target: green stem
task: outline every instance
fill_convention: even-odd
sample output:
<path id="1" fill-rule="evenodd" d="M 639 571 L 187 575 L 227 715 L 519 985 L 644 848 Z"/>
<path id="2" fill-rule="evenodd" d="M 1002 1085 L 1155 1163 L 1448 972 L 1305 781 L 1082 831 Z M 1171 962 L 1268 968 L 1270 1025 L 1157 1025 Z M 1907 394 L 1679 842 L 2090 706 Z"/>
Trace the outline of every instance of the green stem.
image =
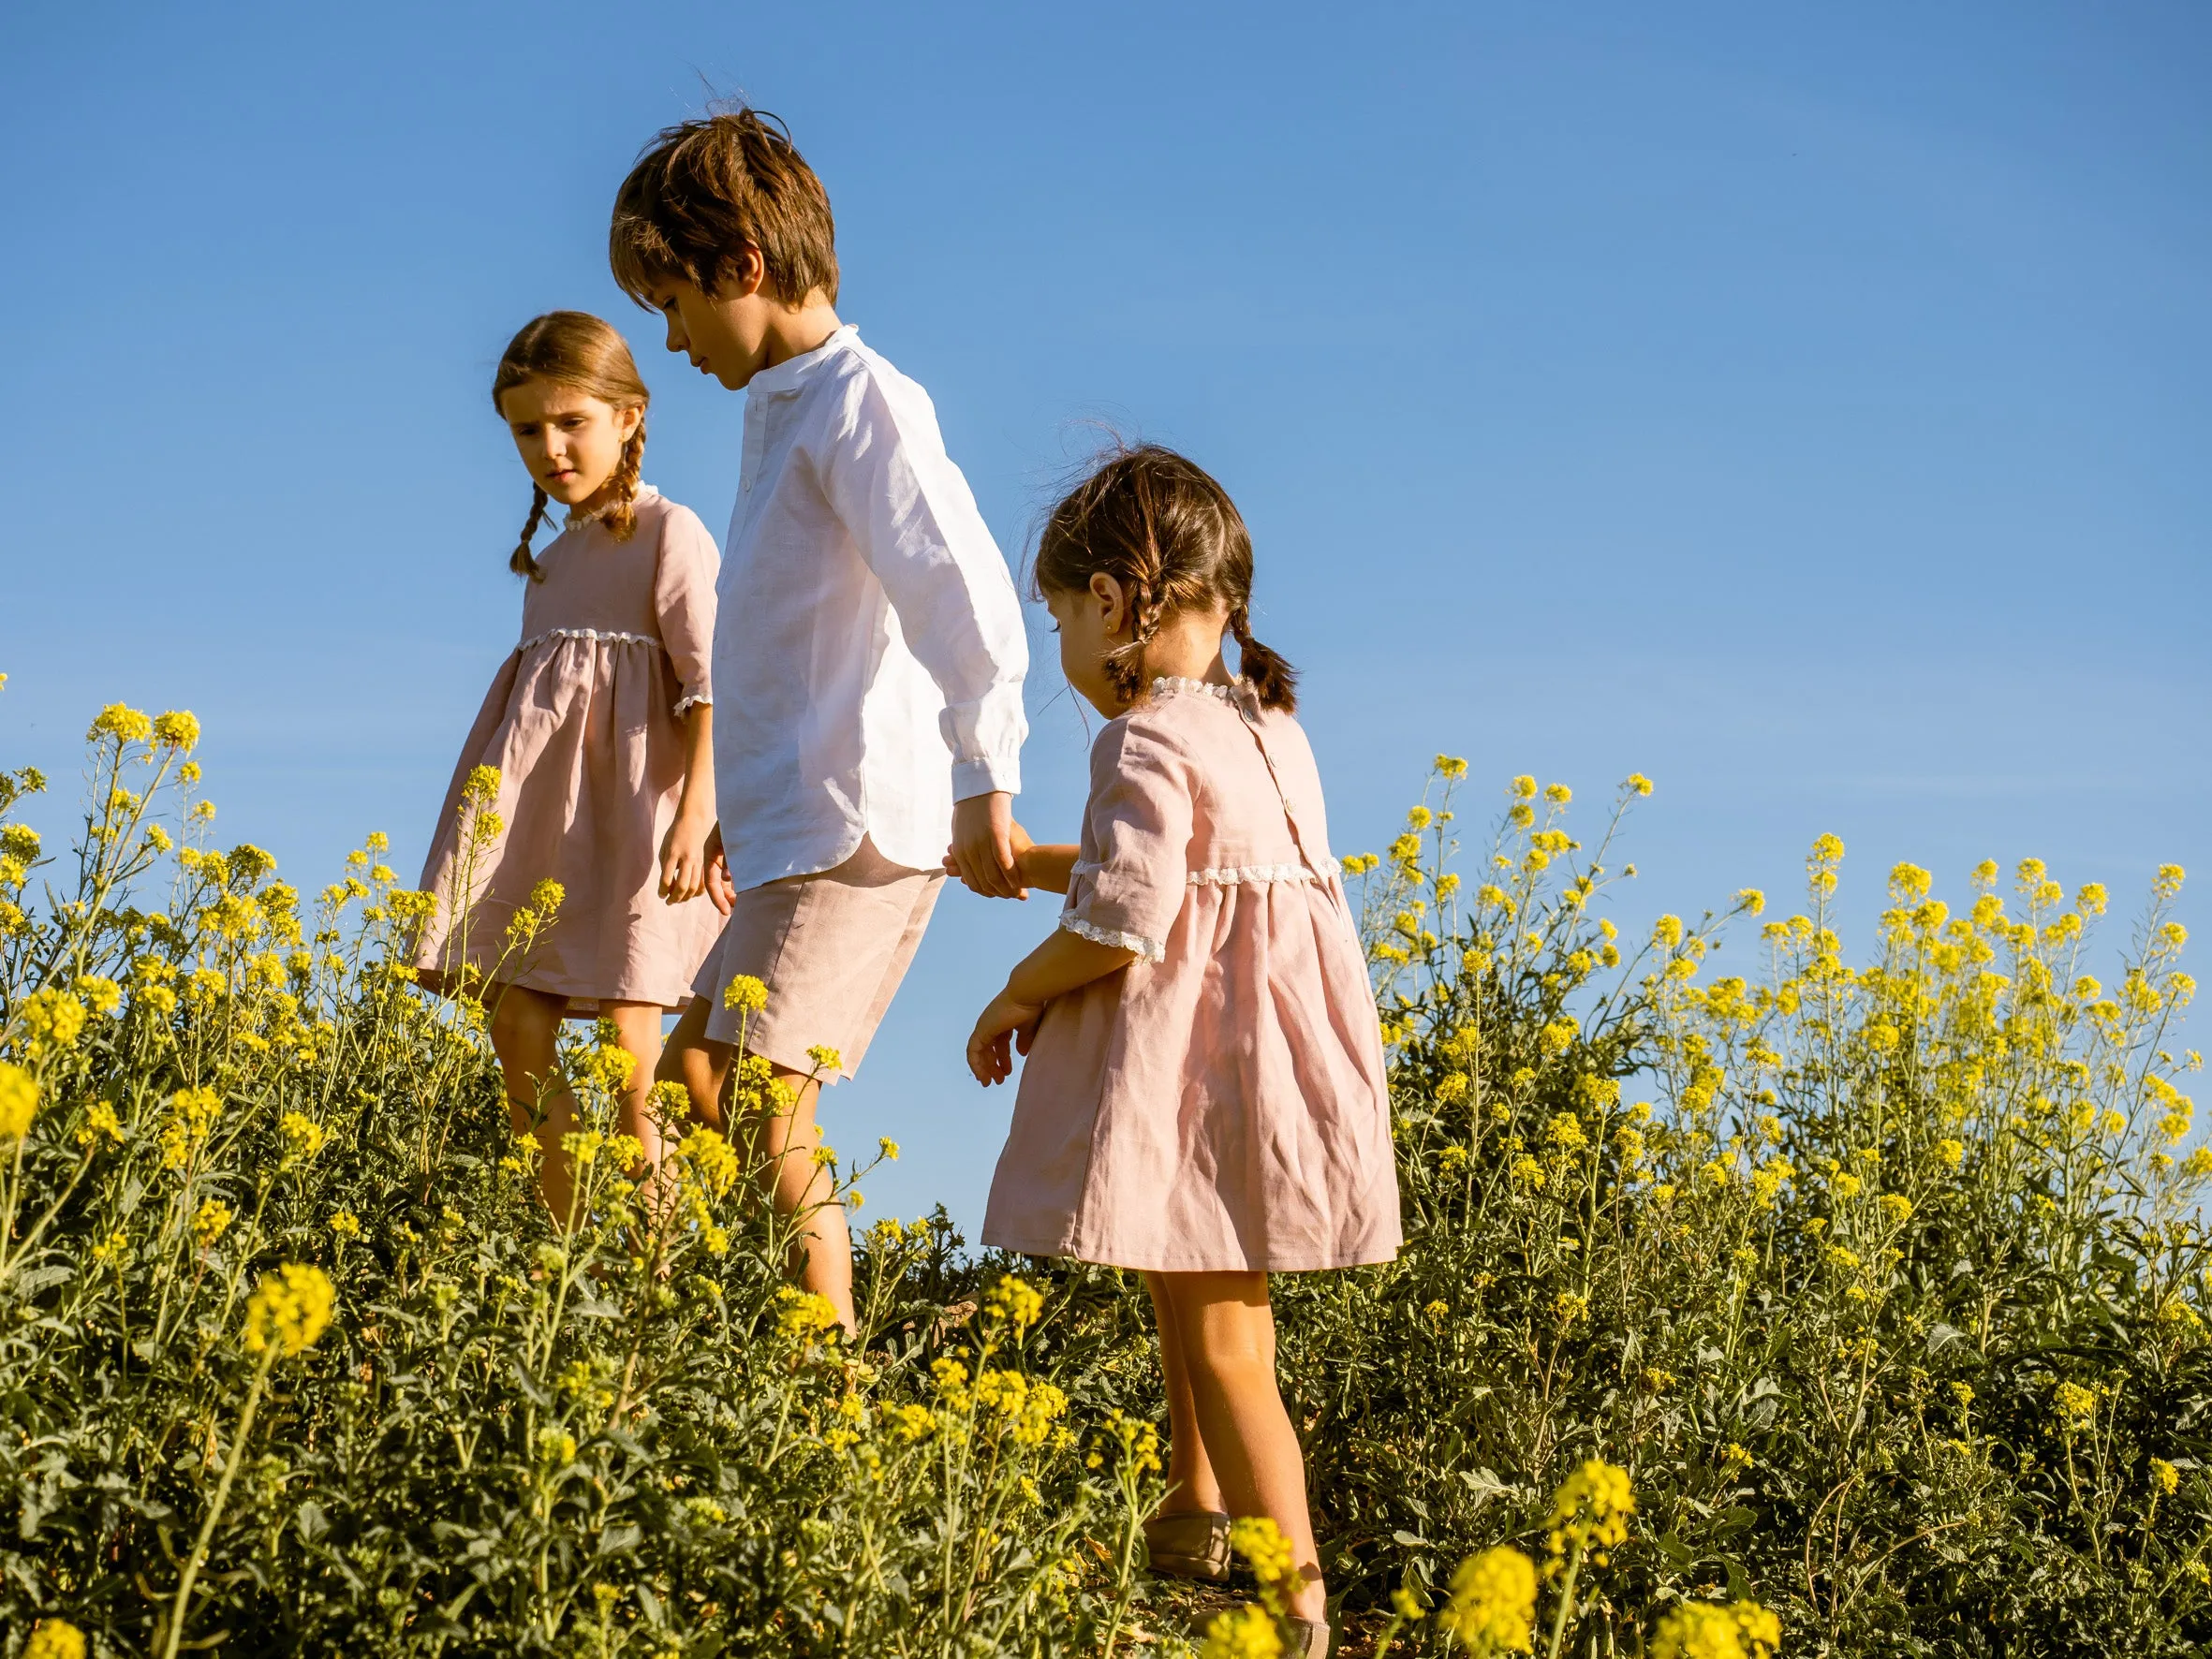
<path id="1" fill-rule="evenodd" d="M 1547 1659 L 1558 1659 L 1567 1619 L 1573 1601 L 1573 1593 L 1583 1552 L 1583 1546 L 1578 1541 L 1571 1554 L 1562 1582 L 1559 1603 L 1556 1610 L 1548 1643 Z"/>
<path id="2" fill-rule="evenodd" d="M 175 1659 L 184 1627 L 190 1597 L 247 1445 L 258 1402 L 277 1349 L 272 1345 L 265 1348 L 243 1403 L 231 1451 L 192 1552 L 186 1563 L 168 1624 L 163 1659 Z"/>

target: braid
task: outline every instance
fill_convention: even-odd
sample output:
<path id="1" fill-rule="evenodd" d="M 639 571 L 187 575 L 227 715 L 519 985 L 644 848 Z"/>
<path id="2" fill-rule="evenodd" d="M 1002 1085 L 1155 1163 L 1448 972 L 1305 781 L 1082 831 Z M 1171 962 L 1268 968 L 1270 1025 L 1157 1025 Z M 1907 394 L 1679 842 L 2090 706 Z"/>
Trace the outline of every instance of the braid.
<path id="1" fill-rule="evenodd" d="M 611 481 L 613 498 L 604 515 L 604 521 L 616 541 L 627 541 L 634 533 L 637 520 L 635 506 L 645 443 L 645 424 L 641 416 L 637 429 L 625 444 Z"/>
<path id="2" fill-rule="evenodd" d="M 542 487 L 534 486 L 531 510 L 521 534 L 520 540 L 510 555 L 509 565 L 510 570 L 534 581 L 542 581 L 543 573 L 533 553 L 532 542 L 545 517 L 549 502 L 548 494 Z"/>
<path id="3" fill-rule="evenodd" d="M 1295 711 L 1297 672 L 1285 659 L 1252 637 L 1246 603 L 1239 603 L 1231 610 L 1230 630 L 1239 648 L 1239 673 L 1251 683 L 1261 706 L 1289 713 Z"/>

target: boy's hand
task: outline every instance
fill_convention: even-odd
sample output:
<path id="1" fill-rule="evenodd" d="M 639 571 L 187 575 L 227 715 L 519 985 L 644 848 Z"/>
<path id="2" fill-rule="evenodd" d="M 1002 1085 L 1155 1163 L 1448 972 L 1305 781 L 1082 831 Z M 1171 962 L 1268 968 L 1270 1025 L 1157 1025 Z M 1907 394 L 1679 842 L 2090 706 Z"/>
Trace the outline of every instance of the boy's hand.
<path id="1" fill-rule="evenodd" d="M 708 897 L 719 914 L 728 917 L 733 905 L 735 889 L 730 874 L 718 822 L 709 831 L 704 846 L 704 888 Z"/>
<path id="2" fill-rule="evenodd" d="M 986 897 L 1026 898 L 1026 890 L 1020 881 L 1015 866 L 1019 849 L 1012 839 L 1016 829 L 1010 815 L 1010 795 L 1001 790 L 956 801 L 953 813 L 951 857 L 953 871 L 970 890 Z"/>
<path id="3" fill-rule="evenodd" d="M 966 1057 L 972 1074 L 984 1087 L 1009 1079 L 1012 1070 L 1010 1036 L 1014 1050 L 1025 1056 L 1030 1050 L 1044 1005 L 1019 1002 L 1004 990 L 982 1011 L 967 1043 Z"/>

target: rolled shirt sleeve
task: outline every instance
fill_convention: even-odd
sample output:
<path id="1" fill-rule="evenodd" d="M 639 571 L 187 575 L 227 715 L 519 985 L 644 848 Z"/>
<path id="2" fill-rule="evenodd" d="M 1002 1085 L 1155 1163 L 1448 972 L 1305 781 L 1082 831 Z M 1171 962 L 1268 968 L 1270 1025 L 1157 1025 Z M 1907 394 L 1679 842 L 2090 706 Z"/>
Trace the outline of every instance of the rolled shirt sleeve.
<path id="1" fill-rule="evenodd" d="M 654 602 L 658 627 L 679 686 L 675 712 L 680 718 L 695 704 L 713 704 L 711 664 L 716 608 L 715 583 L 721 558 L 710 532 L 692 511 L 673 505 L 664 522 L 655 581 Z"/>
<path id="2" fill-rule="evenodd" d="M 826 495 L 865 564 L 884 588 L 908 649 L 933 679 L 945 699 L 939 728 L 951 754 L 953 800 L 1020 788 L 1019 752 L 1027 730 L 1021 688 L 1027 666 L 1027 642 L 1011 576 L 958 467 L 947 457 L 932 409 L 917 388 L 908 398 L 894 398 L 873 375 L 851 379 L 818 462 Z"/>
<path id="3" fill-rule="evenodd" d="M 1093 747 L 1091 794 L 1086 812 L 1084 842 L 1060 926 L 1084 937 L 1133 951 L 1149 962 L 1164 959 L 1166 940 L 1187 897 L 1195 778 L 1188 758 L 1158 737 L 1134 730 L 1125 720 L 1106 727 Z"/>

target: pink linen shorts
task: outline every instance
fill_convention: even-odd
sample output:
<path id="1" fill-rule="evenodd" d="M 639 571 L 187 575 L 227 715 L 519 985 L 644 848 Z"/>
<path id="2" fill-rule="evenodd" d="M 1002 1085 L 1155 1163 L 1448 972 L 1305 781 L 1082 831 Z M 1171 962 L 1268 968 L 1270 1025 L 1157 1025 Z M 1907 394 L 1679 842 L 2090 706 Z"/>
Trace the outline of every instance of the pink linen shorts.
<path id="1" fill-rule="evenodd" d="M 737 893 L 720 936 L 709 951 L 691 989 L 709 1005 L 704 1035 L 714 1042 L 743 1046 L 770 1063 L 802 1074 L 814 1068 L 807 1049 L 823 1044 L 839 1051 L 842 1069 L 825 1073 L 826 1082 L 853 1075 L 914 957 L 946 877 L 941 871 L 921 871 L 888 861 L 865 837 L 853 856 L 831 870 L 773 881 Z M 766 1007 L 748 1017 L 723 1006 L 723 992 L 739 974 L 759 977 L 769 987 Z"/>

